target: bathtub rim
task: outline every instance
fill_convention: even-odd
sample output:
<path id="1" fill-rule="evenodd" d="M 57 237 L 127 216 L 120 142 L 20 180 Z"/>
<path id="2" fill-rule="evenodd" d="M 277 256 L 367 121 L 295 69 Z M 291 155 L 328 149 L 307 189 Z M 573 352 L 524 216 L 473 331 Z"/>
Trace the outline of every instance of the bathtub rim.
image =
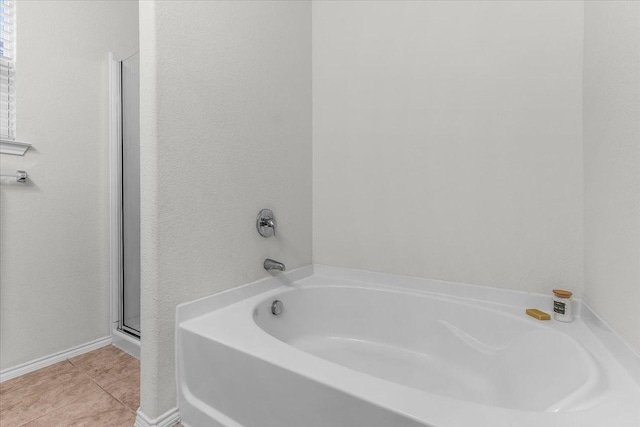
<path id="1" fill-rule="evenodd" d="M 432 279 L 317 264 L 310 264 L 290 271 L 274 273 L 267 277 L 194 300 L 176 305 L 175 324 L 176 331 L 181 323 L 203 315 L 209 312 L 273 290 L 313 276 L 332 278 L 367 284 L 376 284 L 386 288 L 395 288 L 436 295 L 448 298 L 466 300 L 490 306 L 521 306 L 534 305 L 540 307 L 548 307 L 553 299 L 551 295 L 495 287 Z M 638 386 L 640 386 L 640 349 L 636 349 L 620 335 L 582 299 L 576 298 L 574 302 L 574 316 L 583 320 L 590 330 L 609 350 L 612 355 L 622 366 Z M 175 361 L 177 367 L 177 351 L 175 351 Z M 174 342 L 177 350 L 177 333 Z M 432 289 L 426 290 L 423 285 L 427 285 Z"/>

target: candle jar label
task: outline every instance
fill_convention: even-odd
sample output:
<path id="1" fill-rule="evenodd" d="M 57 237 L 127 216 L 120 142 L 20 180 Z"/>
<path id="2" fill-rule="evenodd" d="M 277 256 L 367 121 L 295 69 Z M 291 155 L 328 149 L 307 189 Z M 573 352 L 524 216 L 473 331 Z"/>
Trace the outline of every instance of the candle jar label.
<path id="1" fill-rule="evenodd" d="M 565 313 L 565 307 L 566 307 L 565 303 L 558 301 L 554 301 L 554 312 L 560 314 L 564 315 Z"/>

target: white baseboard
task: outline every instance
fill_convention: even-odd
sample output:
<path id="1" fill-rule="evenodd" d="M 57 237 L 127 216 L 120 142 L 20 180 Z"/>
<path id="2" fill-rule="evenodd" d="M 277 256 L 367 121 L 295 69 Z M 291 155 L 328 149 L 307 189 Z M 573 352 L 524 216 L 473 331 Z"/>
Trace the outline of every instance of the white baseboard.
<path id="1" fill-rule="evenodd" d="M 180 420 L 178 408 L 173 408 L 156 418 L 152 419 L 147 416 L 139 409 L 138 409 L 136 418 L 135 423 L 135 427 L 172 427 L 176 425 Z"/>
<path id="2" fill-rule="evenodd" d="M 140 360 L 140 340 L 133 337 L 127 334 L 116 329 L 112 330 L 112 344 L 116 347 L 124 351 L 134 357 Z"/>
<path id="3" fill-rule="evenodd" d="M 82 354 L 86 353 L 111 344 L 112 340 L 110 336 L 102 338 L 62 351 L 46 356 L 0 371 L 0 382 L 8 380 L 37 370 Z"/>

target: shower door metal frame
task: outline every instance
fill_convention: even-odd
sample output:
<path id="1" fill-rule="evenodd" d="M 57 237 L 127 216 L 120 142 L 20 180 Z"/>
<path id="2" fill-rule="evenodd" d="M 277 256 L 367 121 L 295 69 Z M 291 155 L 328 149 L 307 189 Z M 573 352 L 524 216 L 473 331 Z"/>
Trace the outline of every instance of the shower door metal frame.
<path id="1" fill-rule="evenodd" d="M 139 333 L 126 327 L 123 323 L 123 297 L 124 293 L 123 266 L 123 223 L 122 142 L 122 125 L 121 60 L 115 59 L 113 54 L 109 52 L 109 183 L 110 201 L 109 205 L 110 229 L 110 263 L 109 267 L 110 285 L 110 322 L 109 326 L 114 344 L 123 347 L 131 353 L 139 353 Z"/>

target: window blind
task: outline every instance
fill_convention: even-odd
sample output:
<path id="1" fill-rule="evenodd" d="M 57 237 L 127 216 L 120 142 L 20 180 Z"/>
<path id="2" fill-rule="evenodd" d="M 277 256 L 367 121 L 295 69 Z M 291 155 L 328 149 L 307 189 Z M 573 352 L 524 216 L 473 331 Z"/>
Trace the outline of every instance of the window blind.
<path id="1" fill-rule="evenodd" d="M 15 2 L 8 0 L 0 0 L 0 138 L 13 140 L 15 137 Z"/>

